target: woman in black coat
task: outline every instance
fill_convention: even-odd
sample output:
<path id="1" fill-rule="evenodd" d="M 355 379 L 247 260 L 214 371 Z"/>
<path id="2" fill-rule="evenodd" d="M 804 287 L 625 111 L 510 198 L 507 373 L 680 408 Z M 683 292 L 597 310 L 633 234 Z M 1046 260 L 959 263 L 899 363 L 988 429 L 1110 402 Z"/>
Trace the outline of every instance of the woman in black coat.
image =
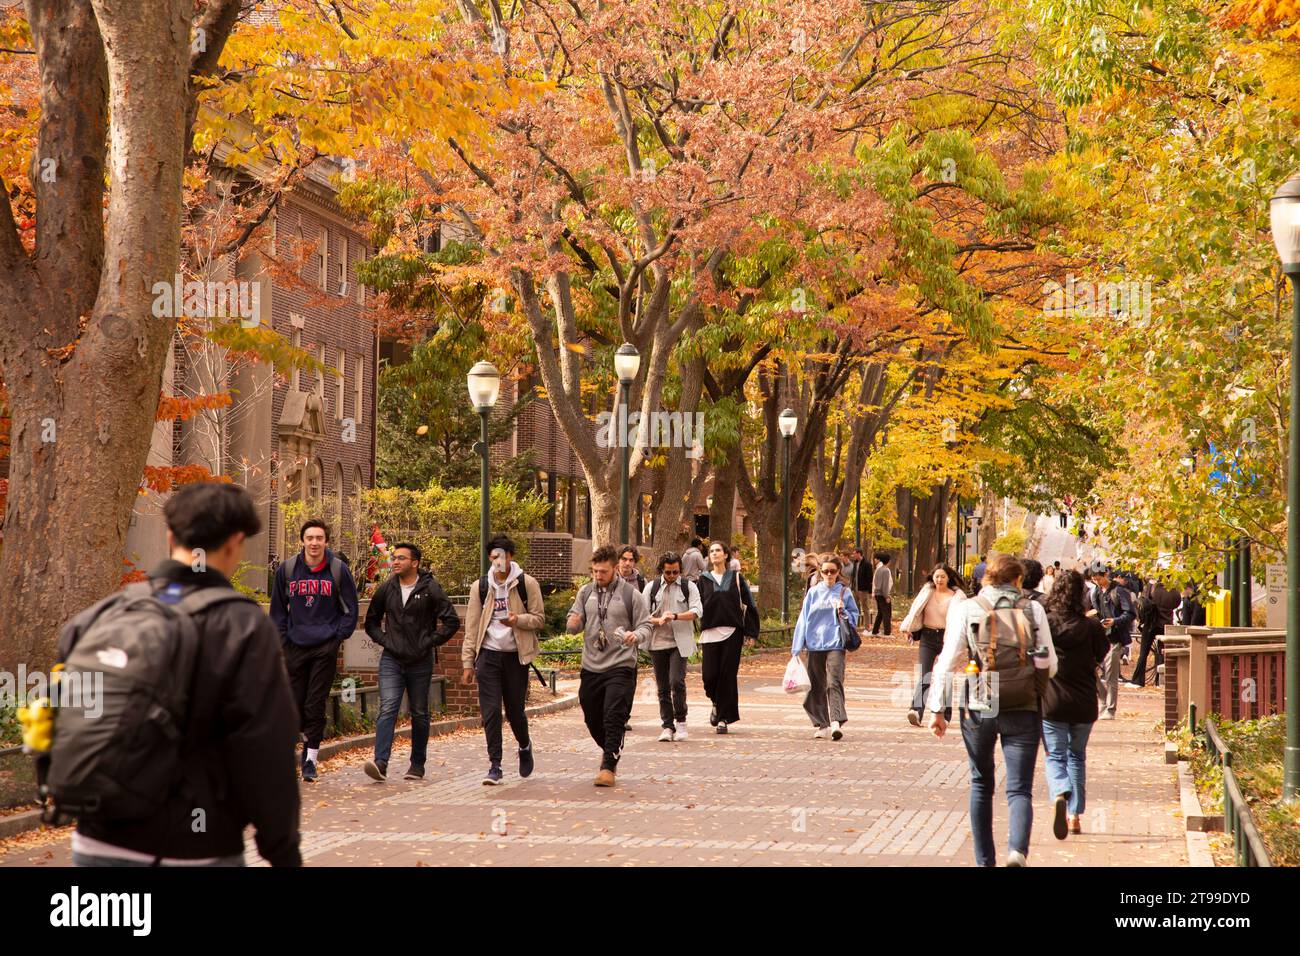
<path id="1" fill-rule="evenodd" d="M 1058 671 L 1048 684 L 1042 700 L 1043 737 L 1046 754 L 1045 765 L 1050 792 L 1054 800 L 1054 835 L 1063 840 L 1068 832 L 1081 833 L 1081 816 L 1085 808 L 1086 747 L 1093 725 L 1098 717 L 1096 669 L 1108 652 L 1109 644 L 1104 628 L 1097 619 L 1084 616 L 1084 580 L 1077 571 L 1063 571 L 1045 601 L 1053 641 L 1058 655 Z"/>
<path id="2" fill-rule="evenodd" d="M 727 734 L 728 725 L 739 720 L 738 703 L 738 672 L 744 639 L 757 637 L 759 630 L 758 610 L 749 588 L 742 575 L 729 569 L 732 552 L 728 544 L 720 541 L 712 541 L 708 552 L 709 568 L 698 579 L 702 608 L 700 643 L 703 657 L 701 675 L 706 695 L 712 702 L 710 721 L 718 734 Z"/>

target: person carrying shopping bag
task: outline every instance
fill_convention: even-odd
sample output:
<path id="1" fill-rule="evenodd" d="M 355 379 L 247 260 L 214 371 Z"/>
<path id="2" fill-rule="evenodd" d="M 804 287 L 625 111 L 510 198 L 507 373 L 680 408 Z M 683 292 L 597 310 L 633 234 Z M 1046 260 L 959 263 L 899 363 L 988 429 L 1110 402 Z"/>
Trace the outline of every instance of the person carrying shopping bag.
<path id="1" fill-rule="evenodd" d="M 833 741 L 843 738 L 842 725 L 847 722 L 844 691 L 846 629 L 856 637 L 859 609 L 848 586 L 839 580 L 842 568 L 839 557 L 828 555 L 822 560 L 820 570 L 821 581 L 809 590 L 805 598 L 795 627 L 791 652 L 793 658 L 806 650 L 810 687 L 804 701 L 804 708 L 815 726 L 814 739 L 824 739 L 828 733 Z"/>

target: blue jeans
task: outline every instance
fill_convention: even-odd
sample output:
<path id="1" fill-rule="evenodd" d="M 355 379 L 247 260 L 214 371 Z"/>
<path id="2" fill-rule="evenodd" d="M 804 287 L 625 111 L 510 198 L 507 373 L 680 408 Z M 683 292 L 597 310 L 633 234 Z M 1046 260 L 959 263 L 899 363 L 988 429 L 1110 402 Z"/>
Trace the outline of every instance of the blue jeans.
<path id="1" fill-rule="evenodd" d="M 1036 758 L 1041 732 L 1039 714 L 1035 711 L 1002 711 L 996 717 L 980 718 L 963 710 L 961 720 L 962 735 L 968 754 L 971 774 L 970 817 L 977 866 L 996 866 L 992 823 L 995 782 L 994 749 L 1000 736 L 1006 772 L 1006 785 L 1009 814 L 1009 848 L 1027 856 L 1033 817 L 1032 794 Z"/>
<path id="2" fill-rule="evenodd" d="M 1061 793 L 1069 793 L 1068 812 L 1072 815 L 1081 815 L 1085 810 L 1086 748 L 1093 723 L 1069 723 L 1057 721 L 1042 720 L 1042 731 L 1045 753 L 1045 766 L 1050 793 L 1053 799 Z"/>
<path id="3" fill-rule="evenodd" d="M 396 722 L 404 691 L 408 699 L 411 718 L 411 762 L 413 767 L 421 768 L 425 765 L 430 723 L 429 698 L 433 666 L 432 656 L 427 661 L 413 665 L 403 665 L 385 649 L 379 661 L 379 682 L 381 702 L 376 731 L 375 759 L 377 763 L 387 764 L 391 753 Z"/>

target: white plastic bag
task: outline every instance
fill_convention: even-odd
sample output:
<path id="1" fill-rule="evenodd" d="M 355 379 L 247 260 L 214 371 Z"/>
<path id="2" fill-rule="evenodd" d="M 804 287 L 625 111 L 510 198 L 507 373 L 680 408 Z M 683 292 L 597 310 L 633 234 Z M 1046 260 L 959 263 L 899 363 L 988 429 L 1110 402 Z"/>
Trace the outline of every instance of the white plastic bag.
<path id="1" fill-rule="evenodd" d="M 804 693 L 810 689 L 810 680 L 806 668 L 798 656 L 792 656 L 786 670 L 783 680 L 783 688 L 788 694 Z"/>

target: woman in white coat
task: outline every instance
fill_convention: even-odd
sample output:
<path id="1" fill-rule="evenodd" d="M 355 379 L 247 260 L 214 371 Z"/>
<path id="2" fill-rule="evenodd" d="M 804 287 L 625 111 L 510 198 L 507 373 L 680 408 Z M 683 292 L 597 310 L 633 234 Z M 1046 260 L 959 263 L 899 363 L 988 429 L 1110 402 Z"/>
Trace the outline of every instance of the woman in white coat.
<path id="1" fill-rule="evenodd" d="M 956 571 L 941 562 L 934 568 L 925 584 L 915 598 L 900 628 L 918 645 L 919 670 L 911 705 L 907 713 L 908 720 L 913 726 L 920 727 L 925 698 L 934 661 L 942 650 L 949 611 L 965 598 L 962 582 Z M 945 719 L 950 719 L 950 707 L 945 713 Z"/>

